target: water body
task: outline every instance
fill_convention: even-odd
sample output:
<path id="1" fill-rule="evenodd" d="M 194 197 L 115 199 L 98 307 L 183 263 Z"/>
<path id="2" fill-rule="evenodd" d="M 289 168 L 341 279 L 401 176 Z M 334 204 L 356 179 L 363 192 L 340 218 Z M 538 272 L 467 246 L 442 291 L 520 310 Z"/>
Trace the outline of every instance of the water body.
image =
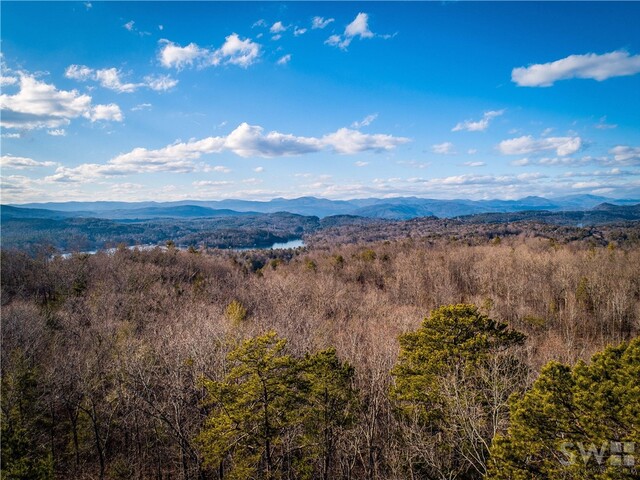
<path id="1" fill-rule="evenodd" d="M 279 249 L 289 249 L 303 247 L 306 245 L 302 239 L 294 239 L 286 242 L 280 243 L 275 243 L 266 249 L 272 250 Z"/>
<path id="2" fill-rule="evenodd" d="M 302 239 L 293 239 L 286 242 L 277 242 L 268 247 L 252 247 L 232 248 L 229 249 L 239 251 L 256 250 L 264 250 L 287 249 L 292 249 L 306 246 Z"/>
<path id="3" fill-rule="evenodd" d="M 230 250 L 242 251 L 249 250 L 264 250 L 287 249 L 292 249 L 306 246 L 302 239 L 293 239 L 286 242 L 275 243 L 268 247 L 256 247 L 234 248 L 230 248 Z M 125 247 L 130 250 L 138 249 L 144 251 L 152 250 L 156 248 L 167 249 L 167 247 L 163 245 L 134 245 Z M 74 253 L 64 253 L 52 256 L 52 257 L 59 256 L 66 259 L 71 257 Z M 86 254 L 91 255 L 96 254 L 99 250 L 90 250 L 92 251 L 76 252 L 79 254 Z M 104 249 L 103 251 L 110 255 L 115 253 L 117 249 L 115 248 Z M 188 247 L 177 246 L 178 250 L 186 250 Z"/>

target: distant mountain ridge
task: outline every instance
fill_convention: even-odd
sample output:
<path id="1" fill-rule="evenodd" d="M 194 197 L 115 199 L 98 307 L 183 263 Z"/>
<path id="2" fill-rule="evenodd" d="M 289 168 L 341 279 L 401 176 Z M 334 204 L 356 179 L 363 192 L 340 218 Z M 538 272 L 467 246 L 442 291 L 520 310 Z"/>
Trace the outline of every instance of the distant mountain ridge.
<path id="1" fill-rule="evenodd" d="M 188 200 L 169 202 L 78 202 L 32 203 L 9 206 L 24 209 L 43 209 L 56 212 L 59 218 L 74 217 L 87 217 L 119 219 L 190 218 L 285 212 L 301 215 L 323 217 L 339 215 L 352 215 L 370 218 L 401 220 L 427 216 L 447 218 L 486 213 L 504 213 L 526 211 L 585 211 L 602 204 L 621 206 L 637 204 L 640 200 L 611 198 L 591 195 L 572 195 L 561 197 L 549 198 L 530 196 L 517 200 L 477 200 L 459 199 L 447 200 L 411 197 L 373 198 L 345 200 L 334 200 L 312 197 L 302 197 L 291 199 L 277 198 L 267 201 L 235 200 L 231 199 L 216 201 Z"/>

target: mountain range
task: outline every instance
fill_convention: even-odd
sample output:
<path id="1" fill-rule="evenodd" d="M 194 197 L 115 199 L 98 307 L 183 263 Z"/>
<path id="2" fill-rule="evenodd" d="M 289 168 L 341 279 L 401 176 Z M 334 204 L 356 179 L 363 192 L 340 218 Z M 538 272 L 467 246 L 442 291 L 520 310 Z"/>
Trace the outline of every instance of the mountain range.
<path id="1" fill-rule="evenodd" d="M 79 202 L 33 203 L 12 206 L 34 210 L 27 215 L 43 218 L 44 212 L 37 213 L 35 209 L 44 209 L 53 213 L 45 214 L 64 219 L 69 217 L 141 220 L 159 218 L 197 218 L 244 215 L 263 213 L 287 212 L 301 215 L 323 217 L 338 215 L 351 215 L 369 218 L 401 220 L 430 216 L 445 218 L 487 213 L 503 213 L 529 211 L 586 211 L 604 203 L 621 206 L 638 204 L 640 200 L 628 199 L 616 199 L 591 195 L 573 195 L 553 198 L 530 196 L 517 200 L 468 200 L 464 199 L 446 200 L 411 197 L 375 198 L 344 200 L 334 200 L 312 197 L 302 197 L 293 199 L 277 198 L 267 201 L 233 200 L 210 201 L 188 200 L 169 202 Z M 2 215 L 12 215 L 11 210 L 3 207 Z"/>

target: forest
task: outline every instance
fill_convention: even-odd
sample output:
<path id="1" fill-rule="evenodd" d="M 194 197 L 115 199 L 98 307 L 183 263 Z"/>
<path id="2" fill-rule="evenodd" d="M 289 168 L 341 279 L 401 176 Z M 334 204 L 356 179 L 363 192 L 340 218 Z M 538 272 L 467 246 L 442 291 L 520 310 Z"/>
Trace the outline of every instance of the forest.
<path id="1" fill-rule="evenodd" d="M 139 250 L 120 247 L 114 253 L 75 254 L 67 258 L 2 249 L 2 478 L 13 479 L 538 479 L 638 479 L 636 458 L 640 436 L 640 255 L 637 225 L 590 228 L 545 226 L 535 235 L 529 224 L 461 225 L 451 232 L 444 220 L 424 219 L 385 225 L 389 231 L 355 225 L 327 228 L 307 240 L 308 247 L 281 251 L 224 251 L 204 248 Z"/>

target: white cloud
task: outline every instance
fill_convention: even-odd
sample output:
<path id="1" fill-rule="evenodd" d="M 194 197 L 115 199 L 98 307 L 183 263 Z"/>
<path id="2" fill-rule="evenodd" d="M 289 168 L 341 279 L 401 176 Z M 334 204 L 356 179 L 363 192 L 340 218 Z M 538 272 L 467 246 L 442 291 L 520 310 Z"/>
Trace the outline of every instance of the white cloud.
<path id="1" fill-rule="evenodd" d="M 464 130 L 469 131 L 483 131 L 487 129 L 491 120 L 494 118 L 503 114 L 505 109 L 497 111 L 488 111 L 483 114 L 483 119 L 476 121 L 466 120 L 457 124 L 451 131 L 460 131 Z"/>
<path id="2" fill-rule="evenodd" d="M 275 41 L 276 41 L 283 37 L 282 36 L 281 34 L 276 34 L 271 37 L 272 40 Z"/>
<path id="3" fill-rule="evenodd" d="M 287 54 L 283 56 L 277 61 L 278 66 L 279 65 L 285 65 L 289 63 L 292 57 L 291 54 Z"/>
<path id="4" fill-rule="evenodd" d="M 317 152 L 328 149 L 339 154 L 350 154 L 368 151 L 388 151 L 410 140 L 406 138 L 381 134 L 369 135 L 344 128 L 322 137 L 302 137 L 276 132 L 263 133 L 263 127 L 242 123 L 228 135 L 175 143 L 159 149 L 136 148 L 129 152 L 114 157 L 105 164 L 83 164 L 76 167 L 59 167 L 53 175 L 46 179 L 51 182 L 78 182 L 106 177 L 144 173 L 165 172 L 184 173 L 198 171 L 213 171 L 226 173 L 230 171 L 227 167 L 221 166 L 212 167 L 194 164 L 194 160 L 199 159 L 202 155 L 230 151 L 241 157 L 275 157 L 299 155 Z"/>
<path id="5" fill-rule="evenodd" d="M 167 75 L 149 75 L 144 77 L 145 85 L 149 88 L 155 91 L 165 91 L 169 90 L 174 87 L 178 84 L 178 80 L 174 79 Z"/>
<path id="6" fill-rule="evenodd" d="M 256 62 L 261 53 L 261 45 L 247 38 L 242 40 L 235 32 L 225 38 L 223 45 L 218 49 L 212 50 L 200 47 L 193 42 L 184 47 L 165 39 L 160 40 L 161 47 L 158 56 L 160 62 L 164 67 L 180 69 L 194 65 L 200 68 L 230 64 L 246 68 Z"/>
<path id="7" fill-rule="evenodd" d="M 354 165 L 358 167 L 363 167 L 369 165 L 369 162 L 361 161 L 358 161 L 354 162 Z"/>
<path id="8" fill-rule="evenodd" d="M 468 149 L 467 153 L 470 155 L 473 155 L 477 153 L 479 151 L 476 149 Z"/>
<path id="9" fill-rule="evenodd" d="M 454 151 L 454 147 L 453 143 L 449 142 L 444 142 L 444 143 L 432 145 L 432 150 L 434 153 L 441 154 L 451 154 L 455 153 Z"/>
<path id="10" fill-rule="evenodd" d="M 47 131 L 47 134 L 51 136 L 66 136 L 66 130 L 64 129 L 55 129 Z"/>
<path id="11" fill-rule="evenodd" d="M 477 161 L 473 162 L 469 161 L 471 162 L 466 162 L 462 165 L 469 167 L 481 167 L 486 165 L 486 163 L 481 161 Z"/>
<path id="12" fill-rule="evenodd" d="M 270 33 L 277 34 L 277 33 L 281 33 L 287 30 L 287 27 L 284 26 L 281 21 L 276 21 L 270 28 Z"/>
<path id="13" fill-rule="evenodd" d="M 507 155 L 523 155 L 551 150 L 555 150 L 557 155 L 561 156 L 565 156 L 573 154 L 580 150 L 582 146 L 582 140 L 579 136 L 569 137 L 548 137 L 537 139 L 537 140 L 530 136 L 522 136 L 515 138 L 502 141 L 498 146 L 501 153 Z"/>
<path id="14" fill-rule="evenodd" d="M 604 177 L 613 178 L 623 176 L 629 177 L 630 176 L 636 176 L 640 175 L 640 170 L 622 170 L 619 168 L 613 168 L 609 170 L 601 170 L 582 172 L 564 172 L 563 177 L 573 178 L 576 177 Z"/>
<path id="15" fill-rule="evenodd" d="M 322 17 L 318 16 L 314 16 L 312 20 L 312 29 L 323 29 L 329 25 L 330 23 L 334 22 L 334 18 L 330 18 L 326 19 Z"/>
<path id="16" fill-rule="evenodd" d="M 352 38 L 358 36 L 361 38 L 371 38 L 375 35 L 369 30 L 368 23 L 368 14 L 364 13 L 358 13 L 355 19 L 346 27 L 344 36 Z"/>
<path id="17" fill-rule="evenodd" d="M 84 2 L 84 5 L 87 10 L 90 10 L 92 7 L 92 3 L 90 2 Z"/>
<path id="18" fill-rule="evenodd" d="M 4 138 L 17 139 L 21 138 L 21 134 L 19 133 L 2 133 L 1 135 L 0 133 L 0 138 Z"/>
<path id="19" fill-rule="evenodd" d="M 147 110 L 152 108 L 152 104 L 148 103 L 141 103 L 143 104 L 139 104 L 131 108 L 131 111 L 136 111 Z"/>
<path id="20" fill-rule="evenodd" d="M 20 91 L 14 95 L 0 94 L 0 108 L 2 112 L 0 123 L 5 128 L 35 129 L 40 128 L 58 128 L 68 125 L 73 118 L 84 117 L 94 120 L 107 120 L 122 121 L 122 114 L 116 115 L 116 109 L 119 113 L 119 108 L 116 104 L 92 106 L 92 98 L 88 95 L 79 93 L 75 90 L 68 91 L 58 90 L 55 86 L 36 79 L 34 76 L 23 73 L 20 77 Z M 109 111 L 112 115 L 106 115 Z"/>
<path id="21" fill-rule="evenodd" d="M 81 81 L 85 81 L 90 79 L 94 77 L 94 70 L 86 66 L 82 65 L 74 65 L 69 65 L 65 71 L 65 77 L 76 80 Z"/>
<path id="22" fill-rule="evenodd" d="M 229 181 L 217 181 L 203 180 L 201 181 L 196 181 L 192 182 L 192 185 L 197 188 L 210 187 L 228 186 L 233 184 L 233 182 Z"/>
<path id="23" fill-rule="evenodd" d="M 542 64 L 535 64 L 528 67 L 513 68 L 511 80 L 520 86 L 537 87 L 547 87 L 553 85 L 556 81 L 573 78 L 592 79 L 602 81 L 612 77 L 633 75 L 640 72 L 640 55 L 631 56 L 627 51 L 615 51 L 600 55 L 592 53 L 582 55 L 571 55 L 567 57 L 553 62 Z"/>
<path id="24" fill-rule="evenodd" d="M 199 61 L 209 55 L 209 51 L 206 49 L 198 47 L 195 43 L 191 43 L 184 47 L 183 47 L 165 39 L 158 41 L 162 46 L 158 55 L 161 65 L 167 68 L 175 68 L 179 70 L 187 66 L 192 66 L 194 62 Z"/>
<path id="25" fill-rule="evenodd" d="M 124 28 L 129 31 L 134 31 L 134 26 L 135 22 L 132 20 L 123 25 L 123 29 Z"/>
<path id="26" fill-rule="evenodd" d="M 608 152 L 613 155 L 615 161 L 621 164 L 630 165 L 640 165 L 640 147 L 622 146 L 616 146 Z"/>
<path id="27" fill-rule="evenodd" d="M 252 28 L 261 27 L 266 27 L 267 25 L 266 21 L 264 19 L 260 19 L 257 21 L 253 23 Z"/>
<path id="28" fill-rule="evenodd" d="M 3 87 L 13 85 L 17 83 L 18 82 L 18 78 L 13 76 L 0 76 L 0 87 Z"/>
<path id="29" fill-rule="evenodd" d="M 360 121 L 353 122 L 351 126 L 354 128 L 360 128 L 364 126 L 368 126 L 374 121 L 377 119 L 378 115 L 376 112 L 375 114 L 367 115 L 365 118 Z"/>
<path id="30" fill-rule="evenodd" d="M 532 161 L 528 158 L 524 158 L 516 160 L 515 160 L 509 163 L 512 165 L 515 166 L 526 166 L 532 164 Z"/>
<path id="31" fill-rule="evenodd" d="M 329 45 L 332 46 L 336 46 L 340 45 L 342 38 L 338 35 L 334 34 L 327 38 L 324 43 Z"/>
<path id="32" fill-rule="evenodd" d="M 0 166 L 3 168 L 8 168 L 21 170 L 34 168 L 41 167 L 51 167 L 56 165 L 56 163 L 47 161 L 43 162 L 37 161 L 27 157 L 23 157 L 8 155 L 4 155 L 0 157 Z"/>
<path id="33" fill-rule="evenodd" d="M 242 182 L 244 184 L 255 185 L 263 183 L 263 181 L 262 179 L 252 178 L 246 178 L 248 179 L 243 179 Z"/>
<path id="34" fill-rule="evenodd" d="M 264 172 L 264 167 L 260 166 L 257 167 L 252 170 L 257 173 L 260 173 Z"/>
<path id="35" fill-rule="evenodd" d="M 65 71 L 65 77 L 81 81 L 93 80 L 99 82 L 102 87 L 121 93 L 132 93 L 142 86 L 157 91 L 165 91 L 170 89 L 177 85 L 178 80 L 174 79 L 167 75 L 149 75 L 144 78 L 144 82 L 136 83 L 124 83 L 121 78 L 122 72 L 118 69 L 114 67 L 95 70 L 84 65 L 70 65 Z"/>
<path id="36" fill-rule="evenodd" d="M 123 83 L 120 78 L 120 71 L 115 68 L 99 69 L 95 71 L 95 79 L 105 88 L 119 92 L 131 93 L 137 89 L 141 84 Z"/>
<path id="37" fill-rule="evenodd" d="M 294 36 L 300 36 L 306 33 L 308 29 L 300 27 L 295 27 L 294 30 Z"/>
<path id="38" fill-rule="evenodd" d="M 364 134 L 358 131 L 345 128 L 342 128 L 334 133 L 322 137 L 321 142 L 325 145 L 330 147 L 336 152 L 342 154 L 352 154 L 367 151 L 388 151 L 397 147 L 410 141 L 407 137 L 396 137 L 384 134 Z"/>
<path id="39" fill-rule="evenodd" d="M 208 170 L 220 173 L 231 173 L 232 170 L 229 168 L 225 166 L 215 166 L 208 169 Z"/>
<path id="40" fill-rule="evenodd" d="M 298 137 L 293 135 L 280 133 L 274 131 L 267 134 L 263 134 L 263 128 L 259 126 L 252 126 L 246 123 L 242 123 L 224 139 L 224 147 L 240 156 L 245 157 L 258 156 L 267 157 L 288 156 L 314 152 L 321 150 L 323 146 L 320 139 L 312 137 Z"/>
<path id="41" fill-rule="evenodd" d="M 217 65 L 221 63 L 233 64 L 245 68 L 253 64 L 258 58 L 260 54 L 260 45 L 254 42 L 249 39 L 241 40 L 237 34 L 234 33 L 226 37 L 225 42 L 222 47 L 213 54 L 213 64 Z"/>
<path id="42" fill-rule="evenodd" d="M 369 29 L 368 22 L 369 19 L 368 14 L 360 12 L 351 23 L 347 25 L 342 36 L 338 35 L 331 35 L 325 42 L 325 44 L 338 47 L 344 50 L 348 47 L 354 38 L 358 37 L 361 39 L 372 38 L 376 35 Z"/>
<path id="43" fill-rule="evenodd" d="M 84 114 L 85 117 L 91 120 L 91 122 L 100 121 L 115 121 L 119 122 L 123 121 L 123 116 L 121 111 L 118 105 L 112 103 L 107 105 L 97 105 Z"/>

